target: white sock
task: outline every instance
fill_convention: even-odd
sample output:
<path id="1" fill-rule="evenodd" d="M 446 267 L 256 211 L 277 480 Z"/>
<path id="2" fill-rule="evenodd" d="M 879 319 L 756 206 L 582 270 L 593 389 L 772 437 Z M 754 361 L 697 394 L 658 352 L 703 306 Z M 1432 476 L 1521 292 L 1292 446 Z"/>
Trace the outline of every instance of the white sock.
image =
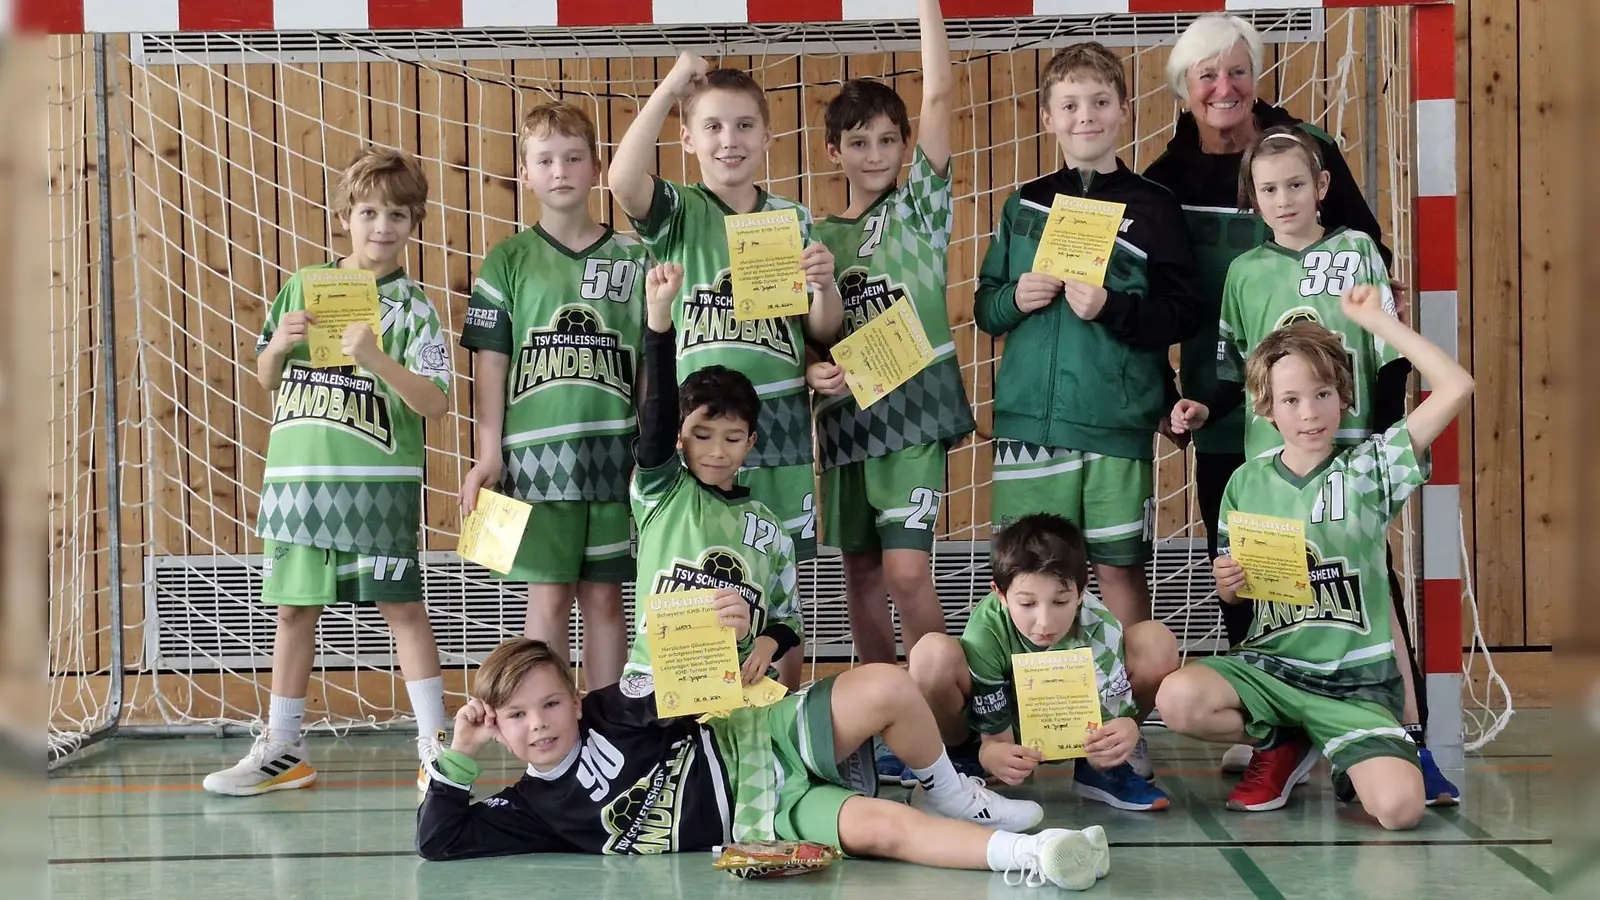
<path id="1" fill-rule="evenodd" d="M 419 734 L 431 736 L 446 728 L 446 723 L 443 700 L 443 684 L 441 675 L 430 678 L 405 682 L 414 714 L 417 718 Z"/>
<path id="2" fill-rule="evenodd" d="M 933 764 L 926 768 L 911 768 L 912 772 L 927 793 L 932 798 L 952 797 L 963 790 L 964 781 L 954 768 L 945 750 L 941 747 L 939 756 Z"/>
<path id="3" fill-rule="evenodd" d="M 1031 836 L 1003 831 L 995 831 L 988 842 L 986 852 L 988 866 L 992 872 L 1005 872 L 1016 865 L 1016 850 L 1019 844 Z"/>
<path id="4" fill-rule="evenodd" d="M 292 744 L 300 740 L 306 703 L 306 698 L 286 698 L 273 694 L 270 699 L 268 726 L 269 737 L 275 742 Z"/>

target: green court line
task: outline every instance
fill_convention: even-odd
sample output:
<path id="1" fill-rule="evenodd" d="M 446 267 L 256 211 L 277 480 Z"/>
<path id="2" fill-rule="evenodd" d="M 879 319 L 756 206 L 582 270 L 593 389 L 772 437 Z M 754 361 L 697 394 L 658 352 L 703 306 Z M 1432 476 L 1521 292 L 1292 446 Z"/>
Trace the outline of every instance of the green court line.
<path id="1" fill-rule="evenodd" d="M 1488 851 L 1538 886 L 1547 894 L 1554 894 L 1554 879 L 1551 874 L 1519 852 L 1504 846 L 1487 846 Z M 1494 840 L 1489 832 L 1455 809 L 1442 808 L 1435 810 L 1439 816 L 1472 838 L 1482 840 Z"/>
<path id="2" fill-rule="evenodd" d="M 1284 896 L 1243 848 L 1219 848 L 1219 852 L 1258 900 L 1284 900 Z M 1199 801 L 1183 785 L 1181 779 L 1169 779 L 1165 784 L 1173 799 L 1181 803 L 1206 837 L 1212 841 L 1232 843 L 1234 839 L 1214 815 L 1206 803 Z"/>

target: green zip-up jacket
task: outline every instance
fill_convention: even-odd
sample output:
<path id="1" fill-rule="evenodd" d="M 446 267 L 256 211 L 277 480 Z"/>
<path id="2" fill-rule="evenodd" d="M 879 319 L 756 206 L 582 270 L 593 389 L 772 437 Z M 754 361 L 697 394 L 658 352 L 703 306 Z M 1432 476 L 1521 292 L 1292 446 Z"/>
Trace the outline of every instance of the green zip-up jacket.
<path id="1" fill-rule="evenodd" d="M 1178 398 L 1167 353 L 1170 347 L 1193 336 L 1203 325 L 1207 313 L 1197 292 L 1194 258 L 1182 210 L 1171 191 L 1130 171 L 1120 160 L 1114 173 L 1084 173 L 1066 168 L 1023 185 L 1006 203 L 982 264 L 975 303 L 976 325 L 987 334 L 1006 337 L 995 388 L 993 436 L 1129 459 L 1152 459 L 1155 428 Z M 1030 271 L 1051 206 L 1057 193 L 1126 204 L 1124 219 L 1105 275 L 1107 300 L 1092 321 L 1080 319 L 1062 296 L 1029 315 L 1016 308 L 1015 293 L 1020 276 Z"/>

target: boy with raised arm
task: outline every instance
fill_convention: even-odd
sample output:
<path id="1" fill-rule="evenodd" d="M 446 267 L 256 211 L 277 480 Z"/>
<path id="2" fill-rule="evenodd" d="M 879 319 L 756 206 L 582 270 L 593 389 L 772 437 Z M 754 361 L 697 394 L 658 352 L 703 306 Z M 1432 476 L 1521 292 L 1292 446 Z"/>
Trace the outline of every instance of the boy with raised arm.
<path id="1" fill-rule="evenodd" d="M 1215 576 L 1222 601 L 1239 604 L 1249 576 L 1229 554 L 1231 511 L 1303 520 L 1313 596 L 1310 606 L 1256 601 L 1249 637 L 1224 655 L 1194 662 L 1170 676 L 1158 691 L 1157 706 L 1168 728 L 1208 741 L 1254 744 L 1259 763 L 1250 770 L 1272 781 L 1265 801 L 1229 807 L 1254 811 L 1283 807 L 1294 784 L 1324 755 L 1338 775 L 1347 775 L 1365 809 L 1386 829 L 1411 829 L 1422 815 L 1425 798 L 1417 748 L 1399 722 L 1404 691 L 1392 639 L 1386 554 L 1388 525 L 1424 478 L 1419 459 L 1470 398 L 1474 381 L 1450 356 L 1388 313 L 1380 287 L 1361 284 L 1346 291 L 1340 302 L 1344 317 L 1411 360 L 1433 389 L 1409 416 L 1352 448 L 1336 448 L 1337 425 L 1355 395 L 1346 350 L 1339 336 L 1314 323 L 1296 323 L 1268 334 L 1250 353 L 1245 386 L 1256 414 L 1267 418 L 1283 437 L 1282 453 L 1249 460 L 1231 476 L 1222 498 Z"/>
<path id="2" fill-rule="evenodd" d="M 945 622 L 929 564 L 945 486 L 947 450 L 975 429 L 950 329 L 946 299 L 947 263 L 952 224 L 950 121 L 955 88 L 939 0 L 920 0 L 923 84 L 917 137 L 904 182 L 899 181 L 912 131 L 905 103 L 890 86 L 867 78 L 847 81 L 825 111 L 828 156 L 843 167 L 852 192 L 848 210 L 817 223 L 813 234 L 834 253 L 845 311 L 844 338 L 904 298 L 909 300 L 935 352 L 935 360 L 908 382 L 863 410 L 845 385 L 843 368 L 825 358 L 808 366 L 808 383 L 821 394 L 815 405 L 822 482 L 823 540 L 842 550 L 852 637 L 861 662 L 896 662 L 896 638 L 888 601 L 898 610 L 907 652 L 926 634 L 945 632 Z"/>
<path id="3" fill-rule="evenodd" d="M 637 597 L 641 600 L 653 594 L 710 588 L 735 592 L 748 604 L 751 627 L 738 646 L 744 684 L 752 684 L 776 669 L 772 665 L 802 645 L 803 627 L 799 614 L 794 544 L 774 513 L 737 480 L 743 462 L 762 436 L 755 430 L 761 403 L 750 380 L 720 365 L 698 369 L 677 385 L 672 307 L 681 289 L 684 268 L 674 263 L 652 268 L 647 277 L 647 327 L 644 335 L 646 399 L 641 409 L 641 430 L 634 448 L 636 467 L 630 487 L 631 510 L 638 529 Z M 647 611 L 642 601 L 636 605 L 636 629 L 624 676 L 630 692 L 652 692 Z"/>
<path id="4" fill-rule="evenodd" d="M 1040 753 L 1021 744 L 1013 659 L 1016 655 L 1090 647 L 1094 656 L 1103 724 L 1084 741 L 1088 756 L 1075 761 L 1073 788 L 1083 798 L 1126 810 L 1159 810 L 1169 808 L 1169 798 L 1149 781 L 1152 772 L 1137 770 L 1141 720 L 1153 707 L 1158 687 L 1179 666 L 1178 641 L 1162 623 L 1150 620 L 1123 627 L 1087 588 L 1088 564 L 1082 533 L 1072 522 L 1050 513 L 1025 515 L 995 536 L 990 550 L 994 590 L 975 607 L 959 640 L 942 634 L 925 636 L 911 654 L 910 671 L 933 711 L 948 746 L 969 748 L 975 736 L 982 736 L 976 755 L 981 768 L 1007 784 L 1021 784 L 1041 763 Z"/>
<path id="5" fill-rule="evenodd" d="M 264 543 L 261 602 L 277 607 L 268 726 L 239 764 L 205 777 L 206 791 L 241 796 L 308 786 L 317 780 L 301 731 L 315 650 L 317 622 L 324 607 L 338 603 L 376 604 L 394 634 L 402 673 L 418 726 L 418 755 L 425 764 L 438 756 L 446 725 L 438 652 L 424 603 L 417 556 L 424 468 L 424 419 L 439 421 L 447 412 L 451 360 L 437 313 L 422 288 L 402 269 L 406 245 L 425 215 L 429 183 L 415 158 L 391 149 L 368 149 L 345 169 L 332 202 L 352 245 L 348 256 L 296 272 L 276 295 L 258 339 L 258 379 L 275 397 L 257 530 Z M 340 345 L 354 366 L 314 368 L 306 341 L 315 319 L 305 311 L 306 278 L 331 269 L 369 271 L 377 275 L 381 338 L 366 323 L 347 324 Z"/>
<path id="6" fill-rule="evenodd" d="M 1206 311 L 1194 289 L 1194 261 L 1183 213 L 1175 197 L 1165 188 L 1132 172 L 1116 155 L 1117 140 L 1130 107 L 1122 61 L 1106 47 L 1092 41 L 1063 48 L 1040 74 L 1041 122 L 1056 138 L 1065 161 L 1061 169 L 1024 185 L 1007 200 L 982 265 L 975 304 L 975 324 L 986 333 L 1007 338 L 995 385 L 994 420 L 995 451 L 991 518 L 998 530 L 1030 512 L 1054 511 L 1082 525 L 1105 604 L 1125 627 L 1150 618 L 1150 602 L 1144 567 L 1153 555 L 1154 506 L 1153 463 L 1154 435 L 1177 397 L 1167 356 L 1170 346 L 1188 338 L 1202 326 Z M 1120 203 L 1126 207 L 1101 286 L 1033 271 L 1042 232 L 1057 194 Z"/>
<path id="7" fill-rule="evenodd" d="M 645 248 L 637 241 L 593 220 L 588 203 L 601 170 L 594 125 L 580 108 L 548 102 L 525 115 L 519 140 L 521 184 L 538 196 L 539 224 L 498 244 L 487 255 L 476 280 L 460 344 L 474 351 L 474 414 L 477 432 L 477 461 L 462 483 L 460 501 L 463 515 L 471 512 L 482 487 L 534 504 L 513 569 L 504 578 L 529 584 L 524 635 L 545 641 L 570 662 L 569 614 L 575 596 L 584 621 L 583 683 L 589 690 L 617 681 L 629 647 L 620 586 L 634 576 L 627 488 L 637 421 L 635 410 L 636 373 L 641 365 Z"/>
<path id="8" fill-rule="evenodd" d="M 680 380 L 699 369 L 717 364 L 742 374 L 753 383 L 762 402 L 758 424 L 761 447 L 749 456 L 737 480 L 777 515 L 801 562 L 814 558 L 816 541 L 812 425 L 804 371 L 805 338 L 826 342 L 838 335 L 842 314 L 831 253 L 822 244 L 810 243 L 803 250 L 802 268 L 812 296 L 806 316 L 740 322 L 734 317 L 726 215 L 797 209 L 805 241 L 810 241 L 811 213 L 794 202 L 768 194 L 755 183 L 772 140 L 765 93 L 748 73 L 733 69 L 708 70 L 706 60 L 685 52 L 648 100 L 621 140 L 610 169 L 611 190 L 656 259 L 684 267 L 684 282 L 672 313 L 678 337 L 676 374 Z M 682 186 L 651 175 L 659 133 L 674 103 L 682 100 L 681 144 L 699 161 L 702 183 Z M 782 666 L 783 681 L 792 689 L 799 685 L 801 653 L 794 653 Z"/>
<path id="9" fill-rule="evenodd" d="M 649 854 L 704 851 L 736 840 L 805 840 L 827 844 L 853 856 L 892 859 L 938 867 L 1015 873 L 1017 884 L 1086 890 L 1110 869 L 1104 829 L 1027 831 L 1044 815 L 1036 802 L 1002 798 L 956 773 L 942 752 L 934 719 L 903 669 L 881 664 L 863 666 L 823 680 L 766 708 L 745 708 L 700 725 L 694 717 L 659 718 L 653 694 L 633 696 L 622 683 L 577 696 L 568 666 L 543 643 L 520 638 L 501 644 L 475 675 L 472 699 L 458 712 L 452 747 L 427 769 L 432 780 L 418 815 L 416 850 L 426 860 L 452 860 L 536 853 Z M 876 733 L 926 774 L 926 811 L 853 791 L 838 767 Z M 470 788 L 482 769 L 475 759 L 490 742 L 498 742 L 529 768 L 515 784 L 473 804 Z M 749 630 L 748 607 L 736 593 L 724 592 L 718 599 L 719 620 L 741 637 Z"/>

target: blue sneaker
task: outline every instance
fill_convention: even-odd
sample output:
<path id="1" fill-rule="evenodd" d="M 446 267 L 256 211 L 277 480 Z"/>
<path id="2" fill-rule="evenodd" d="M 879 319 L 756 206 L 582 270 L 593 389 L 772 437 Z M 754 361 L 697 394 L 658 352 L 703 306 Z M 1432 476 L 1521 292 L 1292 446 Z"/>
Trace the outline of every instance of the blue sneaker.
<path id="1" fill-rule="evenodd" d="M 891 785 L 904 785 L 905 778 L 909 776 L 909 768 L 879 739 L 875 739 L 874 744 L 877 779 L 880 784 Z M 916 783 L 914 777 L 911 782 Z"/>
<path id="2" fill-rule="evenodd" d="M 1459 804 L 1460 790 L 1443 773 L 1436 764 L 1428 747 L 1419 748 L 1419 754 L 1427 806 L 1453 806 Z"/>
<path id="3" fill-rule="evenodd" d="M 1170 800 L 1166 794 L 1138 775 L 1127 762 L 1103 773 L 1083 759 L 1079 759 L 1075 766 L 1073 791 L 1087 800 L 1105 803 L 1117 809 L 1136 811 L 1149 811 L 1164 810 L 1170 807 Z"/>
<path id="4" fill-rule="evenodd" d="M 980 739 L 974 738 L 959 746 L 946 748 L 952 763 L 958 774 L 964 777 L 977 777 L 987 781 L 990 775 L 984 770 L 979 760 Z"/>

